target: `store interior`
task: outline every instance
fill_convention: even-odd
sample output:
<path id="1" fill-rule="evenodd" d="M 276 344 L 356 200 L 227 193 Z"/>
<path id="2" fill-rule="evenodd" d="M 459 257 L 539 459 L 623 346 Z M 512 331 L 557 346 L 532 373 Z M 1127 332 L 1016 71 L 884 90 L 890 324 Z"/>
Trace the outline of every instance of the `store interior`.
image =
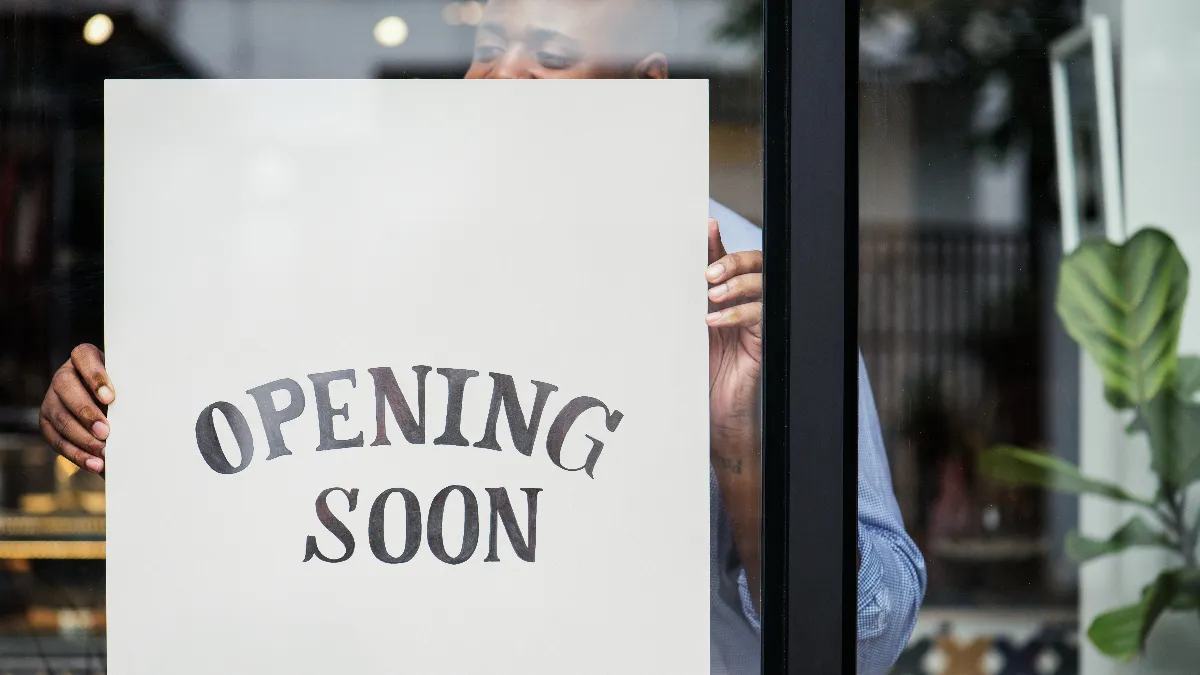
<path id="1" fill-rule="evenodd" d="M 39 435 L 38 407 L 54 373 L 77 343 L 103 343 L 103 100 L 105 79 L 236 77 L 460 78 L 470 62 L 474 29 L 482 6 L 475 2 L 273 2 L 203 1 L 25 3 L 0 0 L 0 673 L 105 673 L 105 505 L 103 480 L 56 456 Z M 761 223 L 761 140 L 758 117 L 761 82 L 753 38 L 717 36 L 731 11 L 724 3 L 710 1 L 686 16 L 699 27 L 673 63 L 673 77 L 711 79 L 713 196 L 757 223 Z"/>
<path id="2" fill-rule="evenodd" d="M 1101 602 L 1064 551 L 1063 537 L 1081 522 L 1078 500 L 996 483 L 976 470 L 979 454 L 1000 441 L 1044 450 L 1070 462 L 1080 461 L 1081 419 L 1098 419 L 1080 392 L 1080 359 L 1054 315 L 1055 273 L 1062 256 L 1049 64 L 1051 43 L 1095 12 L 1120 16 L 1121 1 L 886 2 L 863 2 L 860 53 L 858 150 L 860 238 L 859 341 L 876 396 L 898 501 L 907 525 L 929 565 L 929 588 L 917 631 L 895 672 L 916 675 L 997 672 L 1073 675 L 1080 671 L 1080 606 Z M 38 435 L 38 407 L 52 375 L 76 343 L 103 341 L 103 80 L 115 78 L 458 78 L 469 63 L 480 3 L 436 0 L 162 0 L 52 3 L 0 0 L 0 672 L 104 672 L 104 481 L 56 458 Z M 762 225 L 761 45 L 756 0 L 693 0 L 680 15 L 683 35 L 671 76 L 710 80 L 710 188 L 712 197 Z M 1166 17 L 1187 7 L 1162 0 L 1162 9 L 1127 9 L 1121 73 L 1136 85 L 1140 53 L 1155 53 L 1143 16 Z M 1122 124 L 1139 122 L 1147 135 L 1124 139 L 1135 152 L 1156 127 L 1146 105 L 1162 92 L 1143 87 L 1144 98 L 1122 100 Z M 1162 110 L 1195 109 L 1195 97 L 1175 100 Z"/>

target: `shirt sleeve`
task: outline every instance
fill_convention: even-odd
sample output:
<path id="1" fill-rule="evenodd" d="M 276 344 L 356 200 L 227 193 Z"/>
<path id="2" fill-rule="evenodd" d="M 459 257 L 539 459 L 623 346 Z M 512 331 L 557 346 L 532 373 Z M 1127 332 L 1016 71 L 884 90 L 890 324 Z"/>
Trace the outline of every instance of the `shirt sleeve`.
<path id="1" fill-rule="evenodd" d="M 857 625 L 857 669 L 863 675 L 886 674 L 905 647 L 913 629 L 926 587 L 927 576 L 923 557 L 905 530 L 891 484 L 890 473 L 870 384 L 863 361 L 859 356 L 858 425 L 859 429 L 858 514 L 857 546 L 861 561 L 858 572 Z M 738 587 L 743 613 L 756 632 L 762 627 L 751 597 L 744 569 L 739 569 Z"/>
<path id="2" fill-rule="evenodd" d="M 761 633 L 761 628 L 760 618 L 754 605 L 748 584 L 748 579 L 744 567 L 739 566 L 738 585 L 739 597 L 741 604 L 742 611 L 749 623 L 756 633 Z"/>
<path id="3" fill-rule="evenodd" d="M 865 366 L 860 355 L 859 360 L 859 417 L 858 524 L 857 541 L 861 562 L 858 573 L 857 633 L 857 664 L 859 673 L 873 675 L 887 673 L 904 648 L 912 632 L 926 587 L 927 576 L 923 557 L 906 531 L 893 491 L 876 408 Z"/>
<path id="4" fill-rule="evenodd" d="M 858 520 L 857 543 L 859 555 L 857 613 L 857 667 L 862 675 L 881 675 L 889 670 L 905 647 L 915 625 L 918 611 L 925 594 L 927 577 L 924 559 L 905 529 L 895 495 L 873 395 L 864 362 L 859 354 L 858 375 Z M 710 215 L 720 221 L 722 240 L 728 251 L 761 250 L 761 230 L 717 202 L 710 200 Z M 755 632 L 760 631 L 760 618 L 751 599 L 745 569 L 737 566 L 737 587 L 742 613 Z"/>

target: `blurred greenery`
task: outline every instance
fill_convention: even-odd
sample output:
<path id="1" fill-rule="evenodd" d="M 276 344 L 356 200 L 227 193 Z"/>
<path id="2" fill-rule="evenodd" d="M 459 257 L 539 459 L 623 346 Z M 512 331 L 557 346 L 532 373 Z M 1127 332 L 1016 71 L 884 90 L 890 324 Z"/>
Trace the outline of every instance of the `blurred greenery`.
<path id="1" fill-rule="evenodd" d="M 975 94 L 977 109 L 983 112 L 972 136 L 976 147 L 1003 159 L 1015 145 L 1028 152 L 1026 222 L 1031 229 L 1053 227 L 1059 218 L 1054 170 L 1055 163 L 1048 50 L 1054 39 L 1080 23 L 1082 0 L 862 0 L 860 18 L 860 81 L 896 79 L 903 81 L 966 85 Z M 720 40 L 760 45 L 764 18 L 763 0 L 726 0 L 726 11 L 715 32 Z"/>
<path id="2" fill-rule="evenodd" d="M 764 11 L 763 0 L 728 0 L 728 6 L 724 20 L 718 25 L 716 33 L 718 38 L 727 41 L 757 43 L 761 41 L 763 32 Z"/>
<path id="3" fill-rule="evenodd" d="M 1176 354 L 1189 281 L 1189 269 L 1171 236 L 1159 230 L 1146 227 L 1120 246 L 1103 240 L 1088 240 L 1062 261 L 1056 309 L 1068 333 L 1096 363 L 1103 376 L 1106 399 L 1113 408 L 1134 415 L 1127 433 L 1146 436 L 1150 451 L 1150 465 L 1159 485 L 1155 496 L 1135 495 L 1119 484 L 1086 476 L 1072 465 L 1042 452 L 1009 446 L 994 447 L 982 456 L 981 470 L 996 478 L 1019 484 L 1040 486 L 1074 494 L 1096 496 L 1132 505 L 1142 511 L 1104 539 L 1070 533 L 1066 548 L 1080 564 L 1137 547 L 1155 547 L 1173 552 L 1177 561 L 1144 587 L 1140 601 L 1099 614 L 1088 630 L 1089 639 L 1104 655 L 1127 661 L 1141 653 L 1159 617 L 1167 611 L 1195 612 L 1200 606 L 1200 566 L 1196 563 L 1200 520 L 1188 498 L 1188 489 L 1200 480 L 1200 404 L 1194 399 L 1200 388 L 1200 358 Z"/>

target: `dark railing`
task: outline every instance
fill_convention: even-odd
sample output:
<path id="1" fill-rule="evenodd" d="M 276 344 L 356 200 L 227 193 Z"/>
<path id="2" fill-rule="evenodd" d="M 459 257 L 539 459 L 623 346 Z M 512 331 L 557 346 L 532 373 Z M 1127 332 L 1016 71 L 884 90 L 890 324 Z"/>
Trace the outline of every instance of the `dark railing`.
<path id="1" fill-rule="evenodd" d="M 979 452 L 999 441 L 1038 447 L 1046 438 L 1042 395 L 1045 369 L 1041 367 L 1042 304 L 1046 301 L 1028 230 L 1000 231 L 978 227 L 902 228 L 863 226 L 860 232 L 860 276 L 859 341 L 871 378 L 898 499 L 908 527 L 936 566 L 939 558 L 1022 557 L 1035 567 L 1044 534 L 1040 500 L 1030 499 L 975 474 Z M 1003 523 L 989 531 L 989 520 Z"/>

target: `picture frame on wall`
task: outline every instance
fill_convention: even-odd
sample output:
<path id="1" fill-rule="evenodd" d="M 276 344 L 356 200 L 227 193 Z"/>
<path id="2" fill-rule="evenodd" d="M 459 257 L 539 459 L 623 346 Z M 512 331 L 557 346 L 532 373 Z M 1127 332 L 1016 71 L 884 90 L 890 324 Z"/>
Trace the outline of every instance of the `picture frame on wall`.
<path id="1" fill-rule="evenodd" d="M 1051 71 L 1063 250 L 1069 253 L 1086 239 L 1102 237 L 1114 242 L 1125 240 L 1124 214 L 1114 56 L 1110 22 L 1106 16 L 1095 16 L 1051 44 Z"/>

